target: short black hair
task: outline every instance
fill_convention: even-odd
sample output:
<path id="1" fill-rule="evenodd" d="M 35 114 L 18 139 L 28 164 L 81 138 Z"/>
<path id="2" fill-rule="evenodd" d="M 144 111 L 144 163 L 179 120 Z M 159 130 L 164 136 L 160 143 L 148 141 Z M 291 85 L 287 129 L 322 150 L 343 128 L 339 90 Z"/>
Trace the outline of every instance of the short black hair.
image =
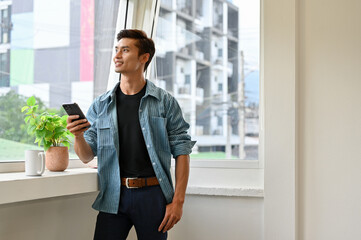
<path id="1" fill-rule="evenodd" d="M 126 38 L 137 39 L 136 47 L 138 47 L 139 51 L 138 57 L 139 56 L 145 53 L 149 53 L 149 55 L 150 55 L 148 60 L 145 64 L 144 70 L 145 72 L 147 68 L 153 57 L 155 53 L 155 48 L 154 41 L 150 38 L 148 38 L 148 37 L 144 31 L 136 29 L 125 29 L 120 31 L 117 35 L 117 39 L 118 41 L 122 39 L 122 38 Z"/>

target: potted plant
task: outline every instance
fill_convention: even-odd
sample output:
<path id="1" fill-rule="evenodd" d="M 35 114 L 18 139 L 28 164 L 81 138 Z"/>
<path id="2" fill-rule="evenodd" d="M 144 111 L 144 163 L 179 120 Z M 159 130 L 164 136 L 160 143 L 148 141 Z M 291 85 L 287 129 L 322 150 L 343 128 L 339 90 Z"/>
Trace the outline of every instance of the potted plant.
<path id="1" fill-rule="evenodd" d="M 67 114 L 61 117 L 54 113 L 42 112 L 44 113 L 37 113 L 38 105 L 36 105 L 36 100 L 34 96 L 27 99 L 27 106 L 25 106 L 21 109 L 22 113 L 26 111 L 24 120 L 28 128 L 27 129 L 28 134 L 35 136 L 35 143 L 38 143 L 39 146 L 43 145 L 45 153 L 46 166 L 48 170 L 53 171 L 64 171 L 68 167 L 69 159 L 69 155 L 68 148 L 70 144 L 70 140 L 69 137 L 74 136 L 66 129 L 67 123 Z"/>

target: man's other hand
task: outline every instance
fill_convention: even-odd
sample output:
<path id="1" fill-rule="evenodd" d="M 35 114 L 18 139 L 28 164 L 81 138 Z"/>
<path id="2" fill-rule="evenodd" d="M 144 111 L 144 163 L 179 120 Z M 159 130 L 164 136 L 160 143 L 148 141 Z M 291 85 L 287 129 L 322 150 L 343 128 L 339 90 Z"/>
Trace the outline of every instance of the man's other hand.
<path id="1" fill-rule="evenodd" d="M 163 233 L 170 230 L 175 224 L 179 222 L 182 216 L 183 207 L 183 203 L 179 203 L 173 202 L 166 206 L 166 211 L 165 216 L 160 226 L 159 227 L 158 231 L 163 231 Z"/>

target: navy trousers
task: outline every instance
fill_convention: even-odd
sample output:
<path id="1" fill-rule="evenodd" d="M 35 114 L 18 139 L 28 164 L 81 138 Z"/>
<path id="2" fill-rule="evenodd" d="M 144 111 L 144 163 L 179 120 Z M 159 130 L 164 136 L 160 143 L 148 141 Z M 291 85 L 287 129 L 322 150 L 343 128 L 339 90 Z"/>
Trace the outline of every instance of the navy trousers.
<path id="1" fill-rule="evenodd" d="M 137 234 L 138 240 L 163 240 L 167 239 L 167 233 L 159 232 L 157 231 L 165 215 L 166 203 L 167 205 L 165 198 L 159 185 L 157 186 L 152 186 L 134 189 L 129 189 L 124 186 L 121 187 L 121 193 L 119 205 L 119 209 L 117 214 L 111 214 L 103 212 L 99 212 L 97 219 L 94 237 L 94 240 L 125 240 L 127 237 L 132 226 L 134 226 Z"/>

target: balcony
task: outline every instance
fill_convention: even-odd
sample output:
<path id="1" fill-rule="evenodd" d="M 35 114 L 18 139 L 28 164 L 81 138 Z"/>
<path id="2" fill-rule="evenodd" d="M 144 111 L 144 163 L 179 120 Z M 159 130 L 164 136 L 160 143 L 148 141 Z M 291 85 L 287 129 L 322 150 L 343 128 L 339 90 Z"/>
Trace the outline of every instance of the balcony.
<path id="1" fill-rule="evenodd" d="M 228 77 L 231 77 L 233 74 L 233 63 L 232 62 L 228 62 L 227 65 L 227 71 Z"/>
<path id="2" fill-rule="evenodd" d="M 202 136 L 204 132 L 204 127 L 199 125 L 196 125 L 196 135 L 198 136 Z"/>
<path id="3" fill-rule="evenodd" d="M 204 100 L 204 89 L 202 88 L 196 88 L 196 104 L 199 105 L 203 104 Z"/>
<path id="4" fill-rule="evenodd" d="M 195 53 L 197 61 L 198 60 L 204 61 L 204 53 L 202 52 L 197 50 Z"/>
<path id="5" fill-rule="evenodd" d="M 180 87 L 179 86 L 177 91 L 178 95 L 178 96 L 182 95 L 186 96 L 184 95 L 189 95 L 189 98 L 191 93 L 191 88 L 189 84 L 185 85 Z"/>

